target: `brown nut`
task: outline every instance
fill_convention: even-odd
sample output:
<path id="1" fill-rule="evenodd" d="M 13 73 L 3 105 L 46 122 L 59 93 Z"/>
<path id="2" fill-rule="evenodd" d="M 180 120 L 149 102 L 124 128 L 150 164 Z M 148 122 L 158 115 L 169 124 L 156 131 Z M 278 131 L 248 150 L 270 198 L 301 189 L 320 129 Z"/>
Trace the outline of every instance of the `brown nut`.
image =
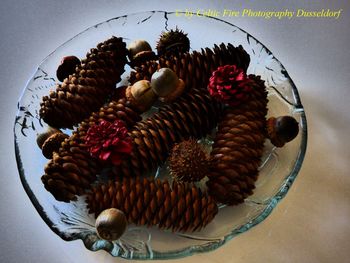
<path id="1" fill-rule="evenodd" d="M 111 208 L 105 210 L 100 213 L 96 220 L 95 226 L 99 237 L 106 240 L 111 241 L 119 239 L 123 234 L 125 231 L 127 226 L 127 222 L 125 214 L 122 211 L 115 208 Z"/>
<path id="2" fill-rule="evenodd" d="M 180 79 L 177 76 L 175 72 L 168 68 L 161 68 L 154 73 L 151 78 L 151 86 L 153 90 L 159 97 L 163 97 L 165 98 L 170 95 L 173 100 L 175 96 L 171 96 L 171 94 L 176 95 L 177 95 L 181 94 L 185 87 L 185 83 Z"/>
<path id="3" fill-rule="evenodd" d="M 57 78 L 59 81 L 63 81 L 66 77 L 67 78 L 74 73 L 77 66 L 81 64 L 80 59 L 75 56 L 66 56 L 61 60 L 61 64 L 58 67 L 56 73 Z"/>
<path id="4" fill-rule="evenodd" d="M 159 99 L 163 102 L 169 102 L 173 101 L 177 98 L 184 92 L 185 88 L 185 84 L 183 80 L 181 79 L 179 79 L 179 83 L 175 89 L 174 91 L 169 94 Z"/>
<path id="5" fill-rule="evenodd" d="M 299 130 L 299 126 L 298 123 L 293 117 L 289 116 L 281 116 L 276 118 L 272 117 L 267 120 L 267 128 L 268 136 L 271 142 L 277 147 L 283 147 L 285 143 L 292 141 L 298 134 Z"/>
<path id="6" fill-rule="evenodd" d="M 149 81 L 145 80 L 141 80 L 137 82 L 132 86 L 129 86 L 126 90 L 126 97 L 131 103 L 133 105 L 141 112 L 144 112 L 148 110 L 154 103 L 157 99 L 157 96 L 151 88 L 150 83 Z"/>
<path id="7" fill-rule="evenodd" d="M 143 61 L 149 60 L 156 59 L 156 56 L 148 42 L 144 40 L 135 40 L 128 45 L 128 52 L 129 50 L 128 56 L 132 66 L 136 66 L 140 65 Z"/>
<path id="8" fill-rule="evenodd" d="M 129 58 L 131 59 L 139 53 L 141 52 L 148 51 L 152 51 L 152 49 L 150 45 L 147 41 L 143 40 L 136 40 L 132 42 L 127 46 L 127 48 L 129 52 Z"/>
<path id="9" fill-rule="evenodd" d="M 62 142 L 67 138 L 69 138 L 69 136 L 68 135 L 61 132 L 58 132 L 51 135 L 51 136 L 46 139 L 42 146 L 42 152 L 44 156 L 48 159 L 51 159 L 53 155 L 53 153 L 58 151 L 61 146 Z"/>
<path id="10" fill-rule="evenodd" d="M 62 132 L 58 129 L 54 128 L 50 126 L 49 126 L 46 131 L 37 135 L 37 139 L 36 140 L 37 144 L 41 150 L 42 146 L 47 138 L 56 133 L 58 133 Z"/>

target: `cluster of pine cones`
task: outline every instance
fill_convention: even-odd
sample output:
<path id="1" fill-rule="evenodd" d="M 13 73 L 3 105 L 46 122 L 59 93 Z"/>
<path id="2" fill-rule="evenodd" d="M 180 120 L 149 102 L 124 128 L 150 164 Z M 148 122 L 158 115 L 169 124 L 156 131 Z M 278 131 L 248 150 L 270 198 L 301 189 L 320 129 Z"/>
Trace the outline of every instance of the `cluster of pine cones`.
<path id="1" fill-rule="evenodd" d="M 166 37 L 162 35 L 157 45 L 158 56 L 137 64 L 128 79 L 131 85 L 140 80 L 151 80 L 153 73 L 164 66 L 171 69 L 185 82 L 186 90 L 174 101 L 161 105 L 155 113 L 147 118 L 142 119 L 142 112 L 126 99 L 125 92 L 114 92 L 116 83 L 119 82 L 130 52 L 121 38 L 113 37 L 90 51 L 75 72 L 67 77 L 49 96 L 44 97 L 41 104 L 40 115 L 46 123 L 57 128 L 75 128 L 71 136 L 63 142 L 46 166 L 42 181 L 46 189 L 58 200 L 66 202 L 76 199 L 76 195 L 85 195 L 90 212 L 97 216 L 102 210 L 112 207 L 118 208 L 124 212 L 129 223 L 139 225 L 156 226 L 177 231 L 192 231 L 199 230 L 208 224 L 218 212 L 218 202 L 232 205 L 241 203 L 252 192 L 257 175 L 265 137 L 265 116 L 267 112 L 267 100 L 264 82 L 255 76 L 250 76 L 254 88 L 247 102 L 234 108 L 226 108 L 209 94 L 207 88 L 211 74 L 219 67 L 232 63 L 246 72 L 251 58 L 242 47 L 222 44 L 189 53 L 189 41 L 186 35 L 178 30 L 171 30 Z M 210 157 L 210 165 L 207 176 L 207 190 L 202 190 L 193 183 L 152 179 L 144 175 L 165 163 L 174 145 L 190 139 L 201 139 L 218 127 Z M 117 165 L 109 165 L 90 154 L 85 138 L 90 128 L 102 121 L 112 122 L 116 120 L 125 121 L 132 144 L 131 153 Z M 100 182 L 102 175 L 111 180 L 107 183 Z"/>

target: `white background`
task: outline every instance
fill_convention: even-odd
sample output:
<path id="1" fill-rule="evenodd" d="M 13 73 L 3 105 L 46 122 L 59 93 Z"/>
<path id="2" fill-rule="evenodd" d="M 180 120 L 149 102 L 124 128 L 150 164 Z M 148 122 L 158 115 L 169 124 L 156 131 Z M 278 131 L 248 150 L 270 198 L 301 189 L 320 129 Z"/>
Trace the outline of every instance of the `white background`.
<path id="1" fill-rule="evenodd" d="M 127 262 L 122 259 L 112 257 L 104 251 L 91 252 L 86 249 L 81 241 L 65 242 L 53 233 L 42 220 L 26 195 L 20 182 L 15 160 L 13 137 L 13 128 L 17 101 L 28 79 L 42 60 L 59 45 L 90 26 L 116 16 L 142 11 L 155 10 L 173 11 L 177 9 L 232 9 L 253 8 L 257 10 L 293 10 L 304 7 L 310 10 L 331 9 L 344 9 L 339 20 L 323 18 L 291 19 L 229 18 L 226 20 L 246 30 L 267 46 L 284 65 L 298 88 L 306 111 L 309 128 L 309 137 L 307 153 L 301 172 L 287 196 L 264 222 L 215 251 L 169 262 L 348 262 L 350 254 L 350 164 L 350 145 L 349 141 L 350 127 L 349 105 L 350 99 L 349 49 L 350 6 L 349 1 L 327 1 L 315 0 L 297 1 L 267 0 L 258 1 L 248 0 L 219 0 L 131 1 L 111 0 L 91 1 L 1 0 L 0 7 L 0 122 L 1 127 L 0 146 L 0 262 L 6 263 L 15 262 L 55 263 Z"/>

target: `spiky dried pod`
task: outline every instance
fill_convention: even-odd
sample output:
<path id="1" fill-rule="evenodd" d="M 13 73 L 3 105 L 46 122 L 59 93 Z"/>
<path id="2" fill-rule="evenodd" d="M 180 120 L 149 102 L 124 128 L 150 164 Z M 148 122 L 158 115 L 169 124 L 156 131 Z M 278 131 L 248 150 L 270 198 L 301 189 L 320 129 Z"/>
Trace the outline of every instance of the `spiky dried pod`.
<path id="1" fill-rule="evenodd" d="M 189 51 L 190 47 L 190 41 L 186 33 L 185 33 L 177 28 L 175 30 L 171 29 L 170 31 L 166 31 L 162 32 L 157 43 L 156 47 L 158 55 L 159 56 L 167 56 L 181 53 L 185 53 Z"/>
<path id="2" fill-rule="evenodd" d="M 218 211 L 218 207 L 212 198 L 193 185 L 178 183 L 173 183 L 171 186 L 168 181 L 156 180 L 152 178 L 123 178 L 122 180 L 112 181 L 106 184 L 101 184 L 93 187 L 90 192 L 86 194 L 86 200 L 90 213 L 94 213 L 96 218 L 100 212 L 108 208 L 116 208 L 124 212 L 128 222 L 137 225 L 156 226 L 162 229 L 170 229 L 174 231 L 184 232 L 189 231 L 197 231 L 204 227 L 213 220 Z"/>
<path id="3" fill-rule="evenodd" d="M 93 111 L 97 111 L 105 102 L 107 98 L 115 88 L 116 83 L 120 81 L 120 76 L 124 71 L 124 67 L 127 61 L 126 57 L 127 53 L 126 45 L 121 38 L 113 37 L 99 44 L 91 50 L 82 61 L 81 65 L 77 66 L 74 74 L 65 79 L 62 84 L 57 84 L 55 91 L 51 91 L 49 96 L 44 96 L 40 105 L 40 116 L 48 125 L 58 128 L 71 128 L 89 116 Z"/>
<path id="4" fill-rule="evenodd" d="M 209 179 L 207 182 L 208 192 L 213 196 L 216 201 L 230 205 L 234 205 L 243 202 L 245 198 L 252 194 L 255 187 L 255 182 L 258 176 L 258 168 L 260 164 L 263 151 L 264 143 L 266 136 L 267 94 L 264 83 L 259 77 L 250 75 L 249 78 L 255 81 L 249 99 L 237 106 L 227 108 L 224 113 L 222 119 L 218 125 L 218 130 L 216 135 L 211 153 L 212 162 L 211 171 L 208 175 Z"/>
<path id="5" fill-rule="evenodd" d="M 174 144 L 190 138 L 200 138 L 208 134 L 212 129 L 216 127 L 221 111 L 221 105 L 212 98 L 206 90 L 192 89 L 191 91 L 184 94 L 172 103 L 159 108 L 159 111 L 147 119 L 137 123 L 130 131 L 130 135 L 133 140 L 133 149 L 130 156 L 123 161 L 120 166 L 114 168 L 114 173 L 116 177 L 127 176 L 139 176 L 154 169 L 165 162 Z"/>
<path id="6" fill-rule="evenodd" d="M 213 49 L 206 48 L 201 50 L 201 52 L 195 51 L 191 53 L 182 53 L 176 56 L 164 57 L 160 57 L 158 62 L 156 61 L 148 61 L 139 67 L 136 67 L 136 71 L 131 72 L 129 80 L 132 83 L 142 79 L 150 80 L 153 73 L 158 69 L 165 67 L 172 69 L 177 75 L 180 78 L 185 82 L 188 89 L 193 88 L 199 88 L 206 89 L 212 72 L 220 66 L 230 64 L 230 65 L 234 64 L 239 68 L 243 69 L 245 73 L 250 63 L 250 55 L 244 50 L 242 46 L 235 47 L 231 44 L 226 45 L 223 43 L 218 46 L 216 44 Z"/>
<path id="7" fill-rule="evenodd" d="M 199 181 L 208 174 L 210 165 L 211 164 L 209 156 L 197 142 L 197 140 L 191 139 L 175 144 L 171 151 L 169 158 L 169 166 L 170 172 L 173 177 L 176 181 L 191 182 Z"/>
<path id="8" fill-rule="evenodd" d="M 103 120 L 111 122 L 117 119 L 122 120 L 130 127 L 142 119 L 139 115 L 124 97 L 116 101 L 113 101 L 101 108 L 99 112 L 94 112 L 89 118 L 80 123 L 79 127 L 75 130 L 69 138 L 64 141 L 58 152 L 54 153 L 53 157 L 45 167 L 45 173 L 41 178 L 44 185 L 47 190 L 52 193 L 57 200 L 68 202 L 76 199 L 76 195 L 80 195 L 84 193 L 86 189 L 90 189 L 90 184 L 96 180 L 96 175 L 101 169 L 101 163 L 96 159 L 91 156 L 85 144 L 85 137 L 89 128 Z"/>

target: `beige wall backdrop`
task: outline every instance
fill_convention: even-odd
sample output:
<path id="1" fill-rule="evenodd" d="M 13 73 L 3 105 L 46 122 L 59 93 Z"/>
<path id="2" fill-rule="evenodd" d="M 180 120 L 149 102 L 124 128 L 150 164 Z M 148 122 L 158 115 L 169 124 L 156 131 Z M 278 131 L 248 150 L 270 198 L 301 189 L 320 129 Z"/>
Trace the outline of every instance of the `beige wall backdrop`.
<path id="1" fill-rule="evenodd" d="M 97 1 L 69 0 L 60 1 L 46 0 L 2 0 L 0 4 L 0 81 L 0 170 L 0 262 L 59 263 L 127 262 L 121 259 L 113 258 L 104 251 L 94 253 L 87 250 L 81 241 L 65 242 L 53 233 L 42 220 L 26 195 L 20 182 L 15 160 L 13 137 L 13 126 L 18 98 L 37 65 L 58 46 L 89 26 L 119 15 L 149 10 L 202 9 L 218 9 L 253 8 L 257 10 L 277 10 L 305 8 L 310 10 L 331 9 L 343 9 L 339 19 L 315 18 L 290 19 L 227 18 L 228 21 L 246 30 L 267 46 L 284 65 L 298 88 L 306 111 L 309 128 L 309 137 L 307 153 L 301 172 L 287 196 L 264 222 L 234 239 L 224 246 L 212 252 L 166 262 L 247 262 L 348 262 L 350 257 L 350 145 L 349 141 L 350 127 L 350 79 L 349 68 L 350 54 L 349 50 L 350 6 L 349 1 L 332 1 L 310 0 L 303 1 L 263 0 L 259 1 L 243 0 L 144 1 L 101 0 Z"/>

